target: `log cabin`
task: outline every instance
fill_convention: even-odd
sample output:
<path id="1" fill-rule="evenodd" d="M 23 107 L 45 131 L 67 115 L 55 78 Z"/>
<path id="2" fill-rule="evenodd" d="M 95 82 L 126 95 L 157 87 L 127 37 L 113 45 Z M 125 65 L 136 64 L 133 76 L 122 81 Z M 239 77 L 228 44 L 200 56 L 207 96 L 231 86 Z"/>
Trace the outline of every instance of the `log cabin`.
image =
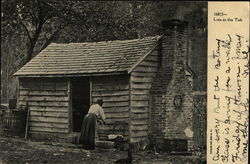
<path id="1" fill-rule="evenodd" d="M 185 147 L 188 151 L 193 143 L 192 129 L 193 127 L 193 78 L 196 76 L 187 64 L 187 60 L 189 51 L 188 23 L 180 20 L 169 20 L 162 23 L 164 31 L 163 35 L 146 37 L 141 39 L 108 41 L 85 43 L 52 43 L 14 74 L 19 80 L 18 103 L 19 106 L 25 105 L 28 101 L 30 111 L 29 124 L 29 135 L 36 138 L 68 141 L 70 137 L 80 131 L 82 120 L 87 113 L 90 106 L 97 99 L 101 97 L 104 101 L 103 107 L 107 118 L 106 125 L 101 126 L 99 130 L 100 139 L 107 140 L 107 135 L 111 133 L 115 121 L 123 121 L 127 123 L 124 135 L 133 143 L 140 145 L 148 141 L 153 138 L 158 142 L 165 142 L 166 145 L 177 142 L 181 148 Z"/>

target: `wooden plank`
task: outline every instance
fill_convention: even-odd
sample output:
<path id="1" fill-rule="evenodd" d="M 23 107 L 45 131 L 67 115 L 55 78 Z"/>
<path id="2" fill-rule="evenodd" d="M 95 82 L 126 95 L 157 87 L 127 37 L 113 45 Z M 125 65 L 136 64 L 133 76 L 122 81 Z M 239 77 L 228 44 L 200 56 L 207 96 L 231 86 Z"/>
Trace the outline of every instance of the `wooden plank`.
<path id="1" fill-rule="evenodd" d="M 151 83 L 148 83 L 136 84 L 132 82 L 132 87 L 131 85 L 132 89 L 150 89 L 151 87 Z"/>
<path id="2" fill-rule="evenodd" d="M 143 66 L 154 67 L 158 68 L 156 67 L 159 67 L 159 61 L 156 57 L 156 60 L 152 61 L 148 61 L 150 60 L 146 61 L 146 60 L 141 63 L 140 63 L 138 67 Z"/>
<path id="3" fill-rule="evenodd" d="M 55 78 L 55 77 L 59 78 L 74 77 L 81 77 L 83 76 L 88 77 L 93 76 L 98 77 L 110 75 L 125 75 L 123 74 L 127 75 L 127 72 L 125 71 L 120 71 L 118 72 L 106 72 L 102 73 L 98 72 L 89 72 L 85 73 L 87 72 L 82 73 L 80 72 L 73 74 L 63 74 L 62 76 L 61 72 L 53 72 L 53 74 L 42 74 L 42 75 L 38 73 L 42 73 L 40 72 L 32 72 L 32 74 L 20 73 L 22 74 L 14 75 L 21 78 L 26 77 L 39 78 L 43 77 L 50 78 Z M 69 72 L 72 73 L 72 72 L 73 71 Z"/>
<path id="4" fill-rule="evenodd" d="M 108 124 L 112 124 L 116 121 L 128 121 L 128 118 L 115 118 L 111 119 L 107 118 L 105 122 Z"/>
<path id="5" fill-rule="evenodd" d="M 20 96 L 30 95 L 31 96 L 66 96 L 68 95 L 67 91 L 46 91 L 32 90 L 30 91 L 26 90 L 22 90 L 21 88 L 20 92 Z"/>
<path id="6" fill-rule="evenodd" d="M 121 110 L 117 109 L 119 110 L 116 109 L 108 110 L 105 108 L 104 110 L 106 115 L 106 113 L 118 114 L 121 113 L 125 113 L 129 112 L 128 106 L 126 109 L 121 109 L 123 110 L 119 109 Z"/>
<path id="7" fill-rule="evenodd" d="M 69 117 L 68 118 L 68 132 L 72 132 L 73 130 L 73 116 L 72 112 L 73 114 L 72 109 L 73 111 L 72 102 L 72 84 L 70 79 L 68 79 L 67 83 L 68 87 L 67 85 L 68 89 L 67 87 L 68 95 L 69 95 L 68 98 L 69 105 L 68 108 Z"/>
<path id="8" fill-rule="evenodd" d="M 109 44 L 110 48 L 111 49 L 107 49 L 107 44 L 104 40 L 103 42 L 95 43 L 91 43 L 87 45 L 86 46 L 83 50 L 88 51 L 92 51 L 97 49 L 98 47 L 98 50 L 104 50 L 108 52 L 114 52 L 114 50 L 120 50 L 122 49 L 131 50 L 131 52 L 134 52 L 134 48 L 138 48 L 138 45 L 128 41 L 125 45 L 124 42 L 113 42 L 110 46 Z M 59 46 L 55 43 L 53 44 L 51 44 L 46 50 L 45 48 L 45 53 L 48 49 L 51 54 L 51 51 L 55 50 L 56 51 L 54 51 L 57 55 L 58 51 L 57 50 L 61 51 L 61 47 L 57 47 Z M 76 54 L 79 54 L 79 48 L 74 50 L 70 47 L 65 46 L 64 51 L 68 51 L 73 52 L 75 51 Z M 139 46 L 142 47 L 147 48 L 149 43 L 150 46 L 153 43 L 150 41 L 145 43 L 148 43 L 145 45 L 144 46 L 145 42 L 141 44 L 144 44 Z M 98 46 L 95 46 L 95 44 L 98 44 Z M 98 53 L 99 55 L 99 51 L 95 51 Z M 77 43 L 73 43 L 76 45 L 77 45 Z M 78 43 L 81 45 L 82 45 L 82 43 Z M 139 42 L 138 44 L 140 44 Z"/>
<path id="9" fill-rule="evenodd" d="M 106 91 L 94 91 L 92 92 L 92 96 L 98 96 L 107 97 L 118 96 L 122 96 L 129 95 L 129 90 L 122 90 L 116 91 L 118 90 L 113 91 L 109 91 L 105 90 Z"/>
<path id="10" fill-rule="evenodd" d="M 42 91 L 43 90 L 56 90 L 56 83 L 46 82 L 41 83 L 43 84 L 39 84 Z M 65 88 L 66 87 L 61 88 L 64 90 Z M 60 90 L 59 88 L 58 90 Z"/>
<path id="11" fill-rule="evenodd" d="M 146 110 L 148 106 L 144 107 L 146 106 L 139 106 L 137 107 L 131 107 L 131 110 Z"/>
<path id="12" fill-rule="evenodd" d="M 147 113 L 148 111 L 148 106 L 144 107 L 146 106 L 142 107 L 131 107 L 131 111 L 134 113 L 140 114 L 141 113 Z"/>
<path id="13" fill-rule="evenodd" d="M 146 107 L 150 104 L 149 103 L 148 101 L 141 100 L 143 101 L 133 101 L 132 99 L 131 103 L 131 107 Z"/>
<path id="14" fill-rule="evenodd" d="M 158 52 L 153 52 L 155 53 L 152 53 L 148 56 L 146 57 L 144 61 L 155 61 L 155 62 L 159 61 L 159 58 L 157 54 L 156 53 Z"/>
<path id="15" fill-rule="evenodd" d="M 132 84 L 131 76 L 130 74 L 129 83 L 129 100 L 130 98 L 129 105 L 129 119 L 127 120 L 129 120 L 128 124 L 129 122 L 128 127 L 129 134 L 128 138 L 128 142 L 131 143 L 131 99 L 132 101 L 131 97 L 132 93 L 131 95 L 132 87 L 131 88 Z M 132 68 L 131 71 L 133 70 Z"/>
<path id="16" fill-rule="evenodd" d="M 62 129 L 67 129 L 68 128 L 68 124 L 66 123 L 53 123 L 49 122 L 51 123 L 46 122 L 42 122 L 30 121 L 29 124 L 30 126 L 35 127 L 51 127 L 49 128 L 53 127 L 52 128 L 54 127 Z"/>
<path id="17" fill-rule="evenodd" d="M 147 89 L 132 89 L 131 91 L 131 95 L 148 95 L 149 94 L 149 90 Z"/>
<path id="18" fill-rule="evenodd" d="M 149 95 L 148 94 L 142 95 L 133 95 L 132 93 L 131 98 L 131 100 L 135 101 L 140 100 L 138 101 L 143 100 L 148 101 L 149 99 Z"/>
<path id="19" fill-rule="evenodd" d="M 55 88 L 51 86 L 52 87 L 44 87 L 44 88 L 38 85 L 34 86 L 20 86 L 20 89 L 25 90 L 32 90 L 30 91 L 34 90 L 49 91 L 55 91 L 56 89 Z M 57 89 L 57 91 L 67 91 L 67 88 L 59 88 L 61 89 Z"/>
<path id="20" fill-rule="evenodd" d="M 155 80 L 154 79 L 153 77 L 149 77 L 137 76 L 133 76 L 133 75 L 132 73 L 131 79 L 133 83 L 151 83 Z"/>
<path id="21" fill-rule="evenodd" d="M 45 100 L 47 101 L 41 100 L 34 100 L 30 99 L 28 100 L 24 99 L 22 100 L 23 99 L 19 100 L 22 102 L 26 102 L 33 103 L 31 102 L 42 103 L 50 103 L 48 104 L 55 103 L 63 103 L 61 104 L 66 103 L 68 103 L 68 101 L 59 101 L 61 100 L 57 101 L 51 101 Z"/>
<path id="22" fill-rule="evenodd" d="M 61 123 L 68 123 L 68 119 L 67 118 L 63 118 L 49 117 L 44 117 L 38 116 L 40 117 L 36 116 L 31 116 L 30 119 L 30 121 L 33 121 L 46 122 Z"/>
<path id="23" fill-rule="evenodd" d="M 25 130 L 25 134 L 24 138 L 27 139 L 28 132 L 29 122 L 30 118 L 29 120 L 30 116 L 30 109 L 28 105 L 28 103 L 26 107 L 27 109 L 28 107 L 27 111 L 26 124 Z"/>
<path id="24" fill-rule="evenodd" d="M 46 116 L 53 117 L 59 117 L 68 118 L 69 116 L 69 114 L 64 112 L 52 112 L 40 111 L 36 111 L 30 110 L 30 115 L 33 116 L 41 116 L 48 117 Z"/>
<path id="25" fill-rule="evenodd" d="M 67 83 L 66 82 L 64 83 L 59 82 L 55 84 L 57 85 L 56 86 L 55 90 L 62 90 L 66 88 L 67 88 Z"/>
<path id="26" fill-rule="evenodd" d="M 17 109 L 19 109 L 19 105 L 18 101 L 19 103 L 20 91 L 20 80 L 18 77 L 17 82 L 17 93 L 16 91 L 17 95 L 17 107 L 16 105 Z M 1 89 L 1 94 L 2 92 L 2 87 Z M 2 94 L 1 95 L 2 97 Z"/>
<path id="27" fill-rule="evenodd" d="M 129 112 L 129 107 L 127 106 L 123 107 L 105 107 L 104 110 L 106 112 L 108 112 L 113 113 L 111 112 L 115 113 L 119 112 L 117 113 L 122 112 Z"/>
<path id="28" fill-rule="evenodd" d="M 83 60 L 77 61 L 76 58 L 78 57 L 82 57 L 79 55 L 75 55 L 76 54 L 72 55 L 64 56 L 57 57 L 59 56 L 52 56 L 50 55 L 45 58 L 41 56 L 36 57 L 36 61 L 32 61 L 31 64 L 35 63 L 37 64 L 39 58 L 40 63 L 41 62 L 51 63 L 54 64 L 54 61 L 58 60 L 58 58 L 59 58 L 64 61 L 68 61 L 68 67 L 75 68 L 75 67 L 79 67 L 79 64 L 76 65 L 74 64 L 75 62 L 78 63 L 83 63 L 87 64 L 86 61 L 81 61 Z M 93 57 L 89 56 L 88 59 L 90 62 L 93 58 L 95 61 L 95 63 L 100 61 L 104 63 L 105 61 L 105 60 L 109 59 L 109 61 L 113 59 L 116 59 L 113 61 L 115 61 L 120 58 L 118 58 L 115 56 L 109 56 L 109 57 L 105 55 L 105 56 L 98 55 L 98 59 L 97 57 Z M 103 51 L 103 53 L 108 53 L 108 51 Z M 42 66 L 44 65 L 40 65 L 38 66 Z M 95 53 L 92 54 L 95 55 Z M 72 65 L 73 63 L 74 65 Z M 34 66 L 36 66 L 35 64 Z"/>
<path id="29" fill-rule="evenodd" d="M 113 131 L 113 125 L 109 125 L 108 127 L 107 125 L 103 125 L 98 127 L 98 128 L 103 131 Z M 120 132 L 124 129 L 118 129 L 118 128 L 121 128 L 121 127 L 117 127 L 117 129 L 116 130 Z M 128 126 L 125 127 L 125 131 L 128 131 Z M 123 128 L 123 127 L 122 128 Z"/>
<path id="30" fill-rule="evenodd" d="M 144 113 L 133 113 L 133 111 L 131 111 L 131 115 L 130 115 L 132 120 L 137 119 L 146 119 L 150 116 L 148 116 L 148 112 Z"/>
<path id="31" fill-rule="evenodd" d="M 134 125 L 148 125 L 148 119 L 136 119 L 131 122 L 131 126 Z"/>
<path id="32" fill-rule="evenodd" d="M 122 118 L 129 118 L 129 113 L 127 112 L 119 113 L 115 113 L 105 112 L 105 115 L 107 119 Z"/>
<path id="33" fill-rule="evenodd" d="M 68 96 L 58 96 L 60 97 L 56 96 L 25 96 L 21 95 L 20 98 L 20 100 L 25 101 L 23 100 L 28 101 L 42 101 L 46 102 L 53 101 L 68 101 Z"/>
<path id="34" fill-rule="evenodd" d="M 123 96 L 119 96 L 107 97 L 98 96 L 98 97 L 93 96 L 93 101 L 95 102 L 98 98 L 102 98 L 104 102 L 104 103 L 111 102 L 118 102 L 129 101 L 129 96 L 127 95 Z"/>
<path id="35" fill-rule="evenodd" d="M 132 72 L 132 76 L 141 77 L 151 77 L 149 78 L 154 77 L 156 76 L 156 72 Z"/>
<path id="36" fill-rule="evenodd" d="M 68 133 L 64 133 L 50 132 L 45 132 L 35 131 L 31 131 L 30 134 L 34 135 L 38 135 L 40 138 L 40 135 L 48 137 L 46 136 L 50 136 L 51 138 L 51 136 L 61 138 L 67 138 L 69 134 Z"/>
<path id="37" fill-rule="evenodd" d="M 93 80 L 93 84 L 96 86 L 100 86 L 98 87 L 105 86 L 111 86 L 115 85 L 124 86 L 128 85 L 128 77 L 126 76 L 118 76 L 120 77 L 112 76 L 105 76 L 101 78 L 96 78 Z"/>
<path id="38" fill-rule="evenodd" d="M 68 107 L 68 102 L 37 102 L 29 101 L 29 105 L 32 106 L 46 106 L 51 107 L 49 106 L 57 107 L 61 106 L 62 107 Z M 20 100 L 19 102 L 20 104 L 18 105 L 24 105 L 25 106 L 26 105 L 26 101 L 24 101 Z"/>
<path id="39" fill-rule="evenodd" d="M 149 56 L 144 59 L 144 61 L 153 61 L 152 58 L 157 59 L 159 60 L 161 57 L 159 54 L 159 50 L 155 49 L 156 50 L 152 52 Z"/>
<path id="40" fill-rule="evenodd" d="M 129 106 L 129 102 L 104 102 L 103 104 L 103 108 L 108 107 L 125 107 Z"/>
<path id="41" fill-rule="evenodd" d="M 98 85 L 106 84 L 105 85 L 112 83 L 113 84 L 126 84 L 128 82 L 129 78 L 129 76 L 127 75 L 121 75 L 119 76 L 109 76 L 97 77 L 93 77 L 93 83 L 94 83 Z"/>
<path id="42" fill-rule="evenodd" d="M 138 66 L 140 67 L 136 67 L 133 71 L 134 72 L 157 72 L 158 70 L 158 68 L 156 67 L 152 67 L 142 66 Z"/>
<path id="43" fill-rule="evenodd" d="M 62 133 L 66 133 L 69 131 L 67 129 L 63 129 L 50 127 L 30 127 L 30 131 L 35 131 L 39 132 L 37 131 L 44 132 L 55 132 Z"/>
<path id="44" fill-rule="evenodd" d="M 34 78 L 35 79 L 29 78 L 21 78 L 20 81 L 20 85 L 26 85 L 34 83 L 40 83 L 41 81 L 42 80 L 38 80 Z"/>
<path id="45" fill-rule="evenodd" d="M 106 92 L 117 92 L 124 91 L 128 90 L 128 88 L 124 88 L 114 89 L 110 89 L 98 88 L 94 88 L 93 86 L 93 92 L 105 93 Z"/>
<path id="46" fill-rule="evenodd" d="M 149 129 L 148 126 L 149 125 L 138 125 L 140 126 L 136 125 L 138 126 L 134 125 L 131 125 L 131 130 L 134 131 L 147 131 Z"/>
<path id="47" fill-rule="evenodd" d="M 98 132 L 102 132 L 106 133 L 113 134 L 113 130 L 114 132 L 113 127 L 110 127 L 108 128 L 104 126 L 99 126 L 98 128 Z M 114 131 L 119 132 L 120 132 L 121 135 L 123 133 L 123 129 L 117 129 Z M 127 126 L 125 130 L 125 135 L 126 135 L 130 134 L 128 132 Z"/>
<path id="48" fill-rule="evenodd" d="M 101 66 L 106 63 L 107 64 L 111 63 L 113 60 L 113 62 L 117 62 L 117 59 L 115 60 L 110 59 L 110 61 L 106 61 L 100 60 L 95 59 L 95 63 L 88 63 L 80 61 L 74 61 L 74 63 L 69 63 L 69 61 L 62 61 L 59 63 L 52 62 L 48 61 L 48 63 L 46 60 L 46 66 L 44 64 L 40 64 L 37 62 L 33 62 L 26 66 L 25 71 L 31 71 L 31 69 L 37 69 L 42 68 L 44 69 L 46 67 L 46 69 L 53 70 L 65 70 L 69 69 L 70 70 L 74 70 L 83 68 L 82 64 L 83 65 L 84 64 L 89 65 L 84 69 L 90 70 L 92 68 L 96 68 L 98 67 L 94 67 L 98 64 Z M 108 66 L 105 66 L 103 67 L 108 68 Z M 134 61 L 129 61 L 130 63 Z M 75 65 L 75 64 L 79 64 L 80 65 Z M 64 67 L 67 66 L 66 68 Z M 39 71 L 38 69 L 37 71 Z"/>
<path id="49" fill-rule="evenodd" d="M 41 89 L 40 85 L 36 85 L 32 84 L 28 85 L 30 84 L 20 84 L 20 89 L 25 90 L 23 89 L 28 90 L 41 90 Z"/>
<path id="50" fill-rule="evenodd" d="M 26 78 L 21 78 L 21 82 L 22 84 L 27 83 L 41 83 L 39 82 L 48 83 L 60 83 L 66 86 L 67 86 L 67 82 L 65 78 L 40 78 L 42 77 L 38 78 L 32 78 L 28 77 L 30 78 L 24 77 Z"/>
<path id="51" fill-rule="evenodd" d="M 67 90 L 67 83 L 58 81 L 52 82 L 51 82 L 48 80 L 47 79 L 43 80 L 39 80 L 39 81 L 31 79 L 33 81 L 27 82 L 29 81 L 23 82 L 25 81 L 21 82 L 20 88 L 23 89 L 30 89 L 47 90 Z"/>
<path id="52" fill-rule="evenodd" d="M 149 55 L 150 56 L 152 54 L 152 50 L 153 52 L 158 45 L 158 43 L 156 44 L 152 47 L 151 48 L 143 57 L 139 59 L 140 60 L 136 62 L 128 72 L 129 73 L 131 73 L 135 68 L 136 70 L 136 68 L 139 64 L 145 60 L 146 57 L 147 59 Z"/>
<path id="53" fill-rule="evenodd" d="M 85 72 L 83 73 L 90 72 L 97 72 L 101 69 L 105 69 L 104 70 L 103 72 L 108 71 L 116 71 L 116 68 L 111 68 L 107 66 L 101 66 L 103 63 L 99 62 L 100 66 L 98 67 L 96 65 L 92 65 L 92 67 L 86 67 L 85 66 L 84 71 L 82 66 L 67 66 L 66 68 L 63 66 L 54 66 L 52 69 L 52 67 L 49 69 L 38 69 L 42 67 L 39 67 L 33 66 L 31 70 L 31 68 L 26 67 L 26 68 L 22 70 L 22 73 L 29 73 L 33 74 L 46 73 L 54 74 L 57 73 L 66 74 L 72 72 L 70 73 L 79 72 Z M 36 69 L 35 72 L 32 69 Z M 47 65 L 46 68 L 48 68 Z M 83 63 L 86 64 L 88 63 Z"/>
<path id="54" fill-rule="evenodd" d="M 30 106 L 30 110 L 34 111 L 38 111 L 51 112 L 68 112 L 68 108 L 66 107 L 53 107 L 39 106 Z"/>
<path id="55" fill-rule="evenodd" d="M 148 58 L 143 61 L 146 62 L 151 62 L 160 64 L 161 60 L 161 57 L 156 55 L 151 55 L 151 58 Z M 150 59 L 155 58 L 152 60 Z"/>
<path id="56" fill-rule="evenodd" d="M 105 131 L 113 131 L 113 127 L 114 129 L 113 124 L 108 124 L 110 125 L 101 125 L 97 128 L 102 130 Z M 123 130 L 123 127 L 116 127 L 116 130 Z M 126 126 L 125 129 L 125 131 L 128 131 L 128 126 Z"/>
<path id="57" fill-rule="evenodd" d="M 92 104 L 93 100 L 92 101 L 93 98 L 91 97 L 95 96 L 99 96 L 99 92 L 93 92 L 93 81 L 91 76 L 89 82 L 90 80 L 90 96 L 89 94 L 90 98 L 90 106 Z M 96 94 L 95 95 L 95 93 L 96 93 Z"/>
<path id="58" fill-rule="evenodd" d="M 115 84 L 103 85 L 96 85 L 94 82 L 93 84 L 93 91 L 105 91 L 103 90 L 114 91 L 125 90 L 129 89 L 129 86 L 127 85 L 119 85 Z"/>

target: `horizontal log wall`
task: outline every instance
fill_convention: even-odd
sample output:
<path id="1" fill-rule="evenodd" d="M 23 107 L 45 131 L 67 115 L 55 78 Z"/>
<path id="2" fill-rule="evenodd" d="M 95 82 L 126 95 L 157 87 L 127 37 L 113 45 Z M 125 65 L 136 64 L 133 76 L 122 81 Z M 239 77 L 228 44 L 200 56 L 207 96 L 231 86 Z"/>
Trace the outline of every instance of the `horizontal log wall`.
<path id="1" fill-rule="evenodd" d="M 92 102 L 95 102 L 98 98 L 102 98 L 104 102 L 103 107 L 105 113 L 106 119 L 106 125 L 103 125 L 99 126 L 99 131 L 98 131 L 100 139 L 107 139 L 108 135 L 113 133 L 113 127 L 115 122 L 118 121 L 124 122 L 128 122 L 129 118 L 129 76 L 120 76 L 116 75 L 118 76 L 114 76 L 96 77 L 92 78 L 92 86 L 91 93 L 92 97 L 91 98 Z M 117 134 L 123 134 L 123 131 L 118 127 L 116 131 Z M 126 126 L 125 133 L 125 138 L 128 138 L 128 126 Z"/>
<path id="2" fill-rule="evenodd" d="M 132 71 L 131 76 L 131 103 L 130 101 L 131 107 L 131 142 L 139 142 L 147 139 L 148 135 L 149 123 L 149 92 L 153 81 L 159 68 L 160 64 L 160 60 L 157 49 L 153 51 Z"/>
<path id="3" fill-rule="evenodd" d="M 44 78 L 20 78 L 19 87 L 19 92 L 18 103 L 19 107 L 24 106 L 28 103 L 30 111 L 29 126 L 29 133 L 43 133 L 47 132 L 54 133 L 69 133 L 69 106 L 68 87 L 68 83 L 66 79 Z"/>

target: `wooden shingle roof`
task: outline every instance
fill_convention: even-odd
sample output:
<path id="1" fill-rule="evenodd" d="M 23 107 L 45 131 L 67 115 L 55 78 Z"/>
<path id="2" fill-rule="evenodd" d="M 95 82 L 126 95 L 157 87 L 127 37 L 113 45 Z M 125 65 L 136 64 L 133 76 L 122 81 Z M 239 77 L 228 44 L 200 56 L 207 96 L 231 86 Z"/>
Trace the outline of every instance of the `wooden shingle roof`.
<path id="1" fill-rule="evenodd" d="M 136 64 L 150 52 L 154 49 L 158 42 L 161 36 L 155 36 L 151 37 L 147 37 L 142 39 L 126 40 L 122 40 L 103 42 L 79 43 L 60 44 L 56 43 L 51 44 L 30 61 L 13 75 L 20 76 L 51 76 L 84 75 L 100 74 L 115 73 L 128 73 L 131 68 L 135 67 Z"/>

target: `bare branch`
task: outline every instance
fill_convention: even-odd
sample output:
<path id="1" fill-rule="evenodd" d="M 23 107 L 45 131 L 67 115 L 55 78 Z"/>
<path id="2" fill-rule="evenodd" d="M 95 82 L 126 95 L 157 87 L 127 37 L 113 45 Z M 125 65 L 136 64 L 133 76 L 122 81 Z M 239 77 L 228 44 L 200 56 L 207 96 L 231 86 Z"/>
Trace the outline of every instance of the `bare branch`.
<path id="1" fill-rule="evenodd" d="M 46 21 L 54 17 L 52 15 L 48 15 L 48 16 L 44 18 L 44 23 L 45 25 Z"/>
<path id="2" fill-rule="evenodd" d="M 54 38 L 61 30 L 65 28 L 68 24 L 64 25 L 60 25 L 57 29 L 49 38 L 49 39 L 46 40 L 46 41 L 42 46 L 40 50 L 40 52 L 49 45 Z"/>
<path id="3" fill-rule="evenodd" d="M 19 21 L 24 28 L 27 34 L 29 40 L 31 41 L 32 39 L 29 31 L 27 27 L 24 23 L 19 16 L 17 17 Z"/>

